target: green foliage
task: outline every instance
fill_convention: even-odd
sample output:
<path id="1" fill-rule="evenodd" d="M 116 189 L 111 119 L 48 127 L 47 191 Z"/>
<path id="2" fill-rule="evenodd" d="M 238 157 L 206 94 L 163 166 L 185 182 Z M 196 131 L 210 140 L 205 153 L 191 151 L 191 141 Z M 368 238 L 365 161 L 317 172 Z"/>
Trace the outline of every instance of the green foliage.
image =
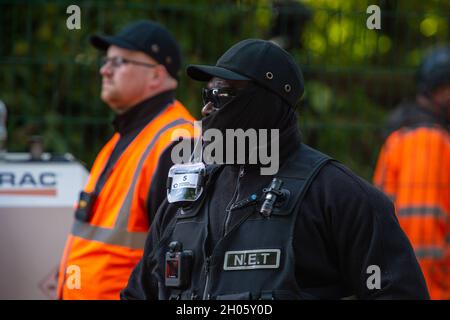
<path id="1" fill-rule="evenodd" d="M 414 70 L 425 49 L 437 43 L 448 42 L 450 5 L 449 1 L 390 0 L 379 2 L 382 12 L 382 30 L 370 30 L 366 29 L 367 7 L 372 1 L 344 0 L 310 0 L 301 2 L 301 7 L 295 6 L 296 1 L 285 9 L 275 9 L 271 1 L 261 0 L 194 1 L 166 0 L 154 1 L 137 0 L 133 1 L 76 1 L 81 8 L 82 30 L 67 30 L 66 25 L 66 8 L 74 1 L 0 1 L 0 97 L 9 107 L 9 149 L 13 151 L 26 151 L 29 135 L 43 135 L 47 150 L 58 153 L 71 152 L 90 167 L 98 151 L 112 133 L 110 122 L 113 116 L 109 108 L 99 100 L 100 77 L 98 73 L 100 53 L 89 45 L 89 36 L 94 33 L 115 33 L 124 25 L 135 19 L 153 19 L 167 26 L 178 39 L 184 55 L 184 67 L 191 63 L 214 63 L 221 54 L 234 43 L 246 38 L 271 38 L 275 19 L 285 13 L 297 14 L 296 21 L 304 23 L 296 34 L 295 25 L 281 24 L 282 32 L 294 32 L 293 45 L 289 49 L 304 70 L 306 90 L 300 106 L 300 123 L 306 142 L 330 154 L 370 180 L 378 150 L 382 142 L 379 132 L 386 113 L 403 98 L 414 93 L 413 76 Z M 177 96 L 197 117 L 201 116 L 200 84 L 182 77 Z"/>

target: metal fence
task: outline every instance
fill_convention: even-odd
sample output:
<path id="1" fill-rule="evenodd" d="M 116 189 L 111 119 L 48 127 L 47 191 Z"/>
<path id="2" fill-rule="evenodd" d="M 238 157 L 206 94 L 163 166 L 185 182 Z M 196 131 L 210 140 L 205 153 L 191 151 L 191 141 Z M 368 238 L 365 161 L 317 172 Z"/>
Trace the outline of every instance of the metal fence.
<path id="1" fill-rule="evenodd" d="M 184 66 L 190 63 L 213 63 L 231 45 L 245 38 L 275 39 L 294 55 L 303 70 L 306 81 L 306 92 L 299 106 L 300 124 L 305 142 L 335 157 L 366 178 L 370 180 L 382 139 L 381 131 L 386 113 L 406 97 L 414 95 L 414 71 L 424 51 L 435 44 L 448 42 L 450 31 L 450 2 L 443 1 L 377 1 L 381 11 L 381 29 L 369 30 L 366 25 L 368 17 L 367 7 L 373 3 L 361 1 L 170 1 L 0 1 L 0 98 L 8 106 L 8 149 L 12 151 L 26 151 L 29 137 L 33 135 L 42 135 L 48 151 L 59 153 L 70 152 L 90 167 L 96 154 L 112 133 L 112 112 L 100 101 L 99 53 L 88 44 L 88 36 L 94 33 L 115 33 L 126 23 L 138 19 L 153 19 L 167 26 L 178 39 L 184 55 Z M 200 116 L 200 84 L 189 81 L 183 73 L 177 96 L 196 116 Z M 67 6 L 77 4 L 81 10 L 81 30 L 69 30 L 66 25 Z"/>

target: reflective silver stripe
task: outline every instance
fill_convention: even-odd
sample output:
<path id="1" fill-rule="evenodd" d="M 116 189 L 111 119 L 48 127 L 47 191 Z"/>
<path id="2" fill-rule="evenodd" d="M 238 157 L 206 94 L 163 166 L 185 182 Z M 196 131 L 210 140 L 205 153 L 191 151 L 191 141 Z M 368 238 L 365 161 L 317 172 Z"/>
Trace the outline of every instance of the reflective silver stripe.
<path id="1" fill-rule="evenodd" d="M 423 206 L 419 207 L 410 207 L 402 208 L 398 210 L 398 215 L 401 216 L 411 216 L 415 215 L 424 216 L 432 216 L 434 217 L 447 219 L 447 216 L 444 211 L 440 208 L 438 207 Z"/>
<path id="2" fill-rule="evenodd" d="M 444 254 L 444 250 L 442 248 L 438 247 L 420 247 L 414 249 L 417 258 L 419 259 L 428 258 L 432 258 L 437 259 L 442 258 Z"/>
<path id="3" fill-rule="evenodd" d="M 72 228 L 72 234 L 81 238 L 88 240 L 97 241 L 108 244 L 122 246 L 133 249 L 143 249 L 147 235 L 147 232 L 129 232 L 125 230 L 112 229 L 108 229 L 103 227 L 94 226 L 84 222 L 75 219 L 74 224 Z"/>
<path id="4" fill-rule="evenodd" d="M 134 173 L 134 175 L 126 196 L 124 200 L 115 223 L 115 228 L 123 230 L 126 230 L 130 213 L 135 186 L 140 174 L 144 162 L 148 155 L 151 151 L 161 135 L 167 130 L 181 124 L 188 123 L 185 119 L 180 118 L 169 123 L 159 130 L 148 145 L 145 150 L 140 159 L 137 167 Z"/>

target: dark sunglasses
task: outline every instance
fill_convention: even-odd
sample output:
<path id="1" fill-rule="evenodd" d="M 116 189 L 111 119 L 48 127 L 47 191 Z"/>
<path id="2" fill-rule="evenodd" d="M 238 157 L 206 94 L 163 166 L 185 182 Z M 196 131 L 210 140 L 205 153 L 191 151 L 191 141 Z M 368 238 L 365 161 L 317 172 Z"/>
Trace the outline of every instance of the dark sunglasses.
<path id="1" fill-rule="evenodd" d="M 231 88 L 214 88 L 210 89 L 206 88 L 202 88 L 202 96 L 203 102 L 205 105 L 209 102 L 213 103 L 215 108 L 220 109 L 222 106 L 236 97 L 240 90 Z"/>

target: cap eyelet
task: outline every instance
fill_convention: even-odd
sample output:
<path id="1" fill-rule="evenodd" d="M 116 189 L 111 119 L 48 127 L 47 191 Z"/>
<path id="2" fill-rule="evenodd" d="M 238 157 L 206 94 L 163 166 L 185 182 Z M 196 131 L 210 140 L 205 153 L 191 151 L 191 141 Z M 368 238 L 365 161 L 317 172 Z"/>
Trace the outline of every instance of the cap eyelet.
<path id="1" fill-rule="evenodd" d="M 159 52 L 159 46 L 157 44 L 153 44 L 151 47 L 151 50 L 155 53 Z"/>
<path id="2" fill-rule="evenodd" d="M 267 72 L 265 76 L 266 76 L 266 78 L 270 80 L 273 79 L 273 74 L 271 72 Z"/>
<path id="3" fill-rule="evenodd" d="M 165 59 L 166 63 L 169 64 L 173 61 L 172 60 L 170 56 L 167 56 Z"/>
<path id="4" fill-rule="evenodd" d="M 285 84 L 284 89 L 286 92 L 290 92 L 291 90 L 291 86 L 289 84 Z"/>

